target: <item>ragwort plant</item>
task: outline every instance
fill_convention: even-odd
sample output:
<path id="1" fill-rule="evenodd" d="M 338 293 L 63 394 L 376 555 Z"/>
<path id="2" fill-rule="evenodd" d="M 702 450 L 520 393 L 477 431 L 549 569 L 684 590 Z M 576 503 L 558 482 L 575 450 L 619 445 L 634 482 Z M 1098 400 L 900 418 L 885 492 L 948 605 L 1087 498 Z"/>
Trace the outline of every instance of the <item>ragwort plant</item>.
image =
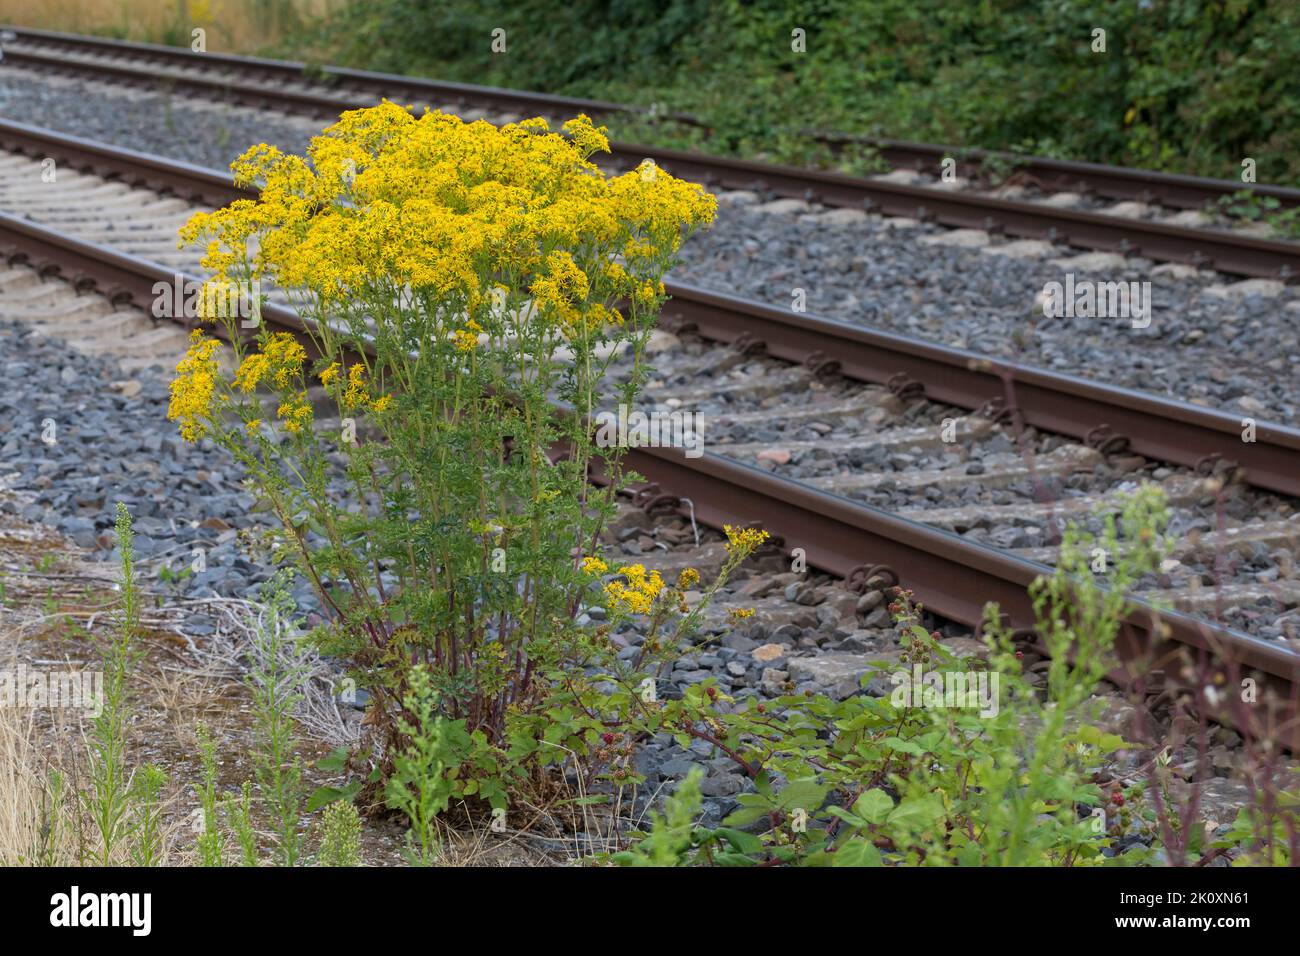
<path id="1" fill-rule="evenodd" d="M 713 219 L 714 197 L 647 162 L 634 171 L 607 178 L 589 157 L 608 148 L 605 132 L 581 115 L 553 133 L 542 118 L 498 127 L 431 111 L 418 118 L 386 101 L 375 107 L 346 113 L 299 157 L 260 144 L 232 164 L 237 182 L 261 186 L 260 196 L 193 219 L 182 229 L 182 242 L 205 240 L 212 288 L 266 280 L 286 291 L 307 323 L 311 352 L 285 333 L 259 328 L 250 338 L 237 315 L 206 315 L 229 345 L 199 329 L 173 383 L 169 414 L 187 440 L 210 439 L 230 450 L 281 523 L 276 552 L 311 581 L 331 619 L 311 636 L 321 651 L 349 660 L 357 684 L 370 692 L 367 722 L 384 748 L 383 777 L 409 745 L 411 673 L 423 667 L 440 717 L 459 722 L 474 747 L 456 792 L 504 806 L 506 781 L 521 769 L 504 758 L 514 721 L 545 712 L 556 678 L 586 654 L 593 637 L 574 623 L 594 575 L 583 569 L 626 481 L 617 450 L 595 447 L 592 416 L 612 399 L 602 382 L 616 353 L 629 354 L 635 371 L 616 397 L 632 403 L 645 377 L 644 350 L 665 291 L 661 281 L 685 235 Z M 309 391 L 324 392 L 340 416 L 341 426 L 322 433 Z M 589 465 L 600 457 L 614 481 L 598 492 L 586 481 Z M 331 462 L 341 458 L 343 485 L 331 484 Z M 235 374 L 226 375 L 221 358 L 228 347 Z"/>

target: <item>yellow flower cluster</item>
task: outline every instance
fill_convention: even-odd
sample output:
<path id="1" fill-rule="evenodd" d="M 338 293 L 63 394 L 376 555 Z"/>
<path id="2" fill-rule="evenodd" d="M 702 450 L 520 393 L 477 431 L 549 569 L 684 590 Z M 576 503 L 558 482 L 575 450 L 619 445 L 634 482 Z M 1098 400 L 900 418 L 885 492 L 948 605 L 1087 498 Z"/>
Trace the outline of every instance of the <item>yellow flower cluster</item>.
<path id="1" fill-rule="evenodd" d="M 253 391 L 262 380 L 267 379 L 278 388 L 287 389 L 301 374 L 306 357 L 305 349 L 290 333 L 278 332 L 272 334 L 261 352 L 246 356 L 235 375 L 234 384 L 246 393 Z"/>
<path id="2" fill-rule="evenodd" d="M 465 324 L 465 328 L 452 333 L 452 342 L 457 351 L 464 353 L 472 352 L 479 345 L 479 335 L 484 332 L 484 328 L 479 323 L 472 319 L 468 319 Z"/>
<path id="3" fill-rule="evenodd" d="M 655 599 L 663 589 L 664 583 L 658 571 L 647 572 L 642 563 L 620 567 L 617 571 L 627 579 L 626 585 L 621 581 L 612 581 L 605 585 L 604 589 L 613 610 L 644 614 L 649 613 Z"/>
<path id="4" fill-rule="evenodd" d="M 220 344 L 216 339 L 206 337 L 197 329 L 190 334 L 190 346 L 176 368 L 177 376 L 171 383 L 168 420 L 179 421 L 179 430 L 184 440 L 194 442 L 205 433 L 206 426 L 202 421 L 211 416 L 215 391 L 219 370 L 215 354 Z"/>
<path id="5" fill-rule="evenodd" d="M 183 244 L 207 240 L 204 266 L 222 281 L 248 260 L 253 276 L 266 276 L 284 287 L 310 290 L 325 302 L 376 289 L 406 288 L 474 313 L 501 276 L 511 276 L 516 291 L 533 295 L 539 320 L 559 325 L 587 320 L 591 305 L 624 296 L 646 299 L 646 282 L 629 277 L 625 268 L 605 270 L 615 255 L 626 249 L 636 255 L 635 270 L 663 261 L 679 248 L 682 232 L 713 221 L 717 202 L 702 188 L 657 169 L 651 178 L 634 171 L 608 178 L 591 162 L 592 153 L 609 150 L 604 128 L 582 115 L 564 124 L 564 133 L 552 132 L 542 118 L 499 127 L 433 111 L 418 117 L 386 100 L 377 106 L 348 112 L 312 141 L 306 157 L 288 155 L 262 143 L 231 164 L 237 182 L 262 185 L 257 200 L 240 200 L 217 212 L 196 214 L 180 231 Z"/>
<path id="6" fill-rule="evenodd" d="M 677 583 L 677 587 L 681 590 L 689 590 L 697 586 L 700 582 L 700 575 L 697 569 L 687 567 L 683 569 L 679 574 Z"/>
<path id="7" fill-rule="evenodd" d="M 358 363 L 347 368 L 347 385 L 339 400 L 342 407 L 349 410 L 368 406 L 374 412 L 384 412 L 390 407 L 392 398 L 389 394 L 371 400 L 365 365 Z M 338 362 L 334 362 L 319 373 L 319 379 L 324 386 L 332 389 L 335 383 L 339 381 L 343 370 Z"/>
<path id="8" fill-rule="evenodd" d="M 728 609 L 728 615 L 732 624 L 737 624 L 746 619 L 753 617 L 755 613 L 754 608 L 747 608 L 733 607 Z"/>
<path id="9" fill-rule="evenodd" d="M 753 551 L 763 544 L 769 538 L 769 534 L 765 530 L 724 525 L 724 530 L 728 540 L 728 550 L 739 550 L 747 553 Z"/>
<path id="10" fill-rule="evenodd" d="M 608 570 L 608 565 L 602 559 L 595 557 L 584 557 L 581 564 L 582 570 L 586 573 L 595 576 L 604 575 Z"/>
<path id="11" fill-rule="evenodd" d="M 345 408 L 354 408 L 366 403 L 369 398 L 369 391 L 366 379 L 366 370 L 363 364 L 357 363 L 348 368 L 348 384 L 343 396 L 342 403 Z"/>
<path id="12" fill-rule="evenodd" d="M 282 403 L 277 410 L 277 415 L 284 423 L 285 429 L 291 433 L 298 433 L 309 427 L 313 419 L 312 406 L 308 401 L 305 393 L 300 393 L 289 400 Z"/>

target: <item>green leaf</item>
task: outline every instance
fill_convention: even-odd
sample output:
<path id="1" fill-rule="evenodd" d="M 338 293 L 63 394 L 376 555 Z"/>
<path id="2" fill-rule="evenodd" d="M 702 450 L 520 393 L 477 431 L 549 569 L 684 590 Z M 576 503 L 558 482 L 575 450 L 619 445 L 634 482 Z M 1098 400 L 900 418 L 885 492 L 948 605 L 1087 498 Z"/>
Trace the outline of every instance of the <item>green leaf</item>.
<path id="1" fill-rule="evenodd" d="M 743 831 L 724 827 L 713 830 L 714 837 L 723 839 L 737 852 L 750 855 L 760 853 L 762 849 L 762 843 L 757 836 Z"/>
<path id="2" fill-rule="evenodd" d="M 896 751 L 916 756 L 924 756 L 927 751 L 915 742 L 891 736 L 883 740 L 882 744 L 887 747 Z"/>
<path id="3" fill-rule="evenodd" d="M 903 801 L 888 814 L 887 820 L 889 824 L 905 827 L 919 831 L 933 827 L 944 815 L 943 805 L 936 797 L 928 796 Z"/>
<path id="4" fill-rule="evenodd" d="M 878 850 L 871 841 L 863 838 L 854 838 L 842 845 L 831 855 L 833 867 L 878 867 L 884 864 Z"/>
<path id="5" fill-rule="evenodd" d="M 310 797 L 306 805 L 306 811 L 312 812 L 339 800 L 351 801 L 361 789 L 363 785 L 361 781 L 352 781 L 343 788 L 327 787 L 320 787 Z"/>
<path id="6" fill-rule="evenodd" d="M 889 815 L 894 808 L 893 800 L 889 795 L 879 788 L 873 788 L 863 793 L 854 804 L 854 812 L 873 825 L 882 823 Z"/>
<path id="7" fill-rule="evenodd" d="M 792 781 L 779 793 L 779 803 L 780 807 L 787 810 L 801 808 L 812 814 L 820 807 L 831 787 L 820 783 L 815 778 L 809 777 Z"/>
<path id="8" fill-rule="evenodd" d="M 869 825 L 867 820 L 839 806 L 831 805 L 827 810 L 828 813 L 844 821 L 854 827 L 860 829 Z"/>
<path id="9" fill-rule="evenodd" d="M 606 804 L 610 801 L 611 797 L 607 794 L 597 794 L 560 801 L 560 805 L 586 806 Z"/>
<path id="10" fill-rule="evenodd" d="M 731 852 L 725 852 L 714 855 L 714 864 L 720 867 L 746 867 L 755 865 L 755 862 L 747 856 L 741 853 Z"/>
<path id="11" fill-rule="evenodd" d="M 728 816 L 723 822 L 730 826 L 736 827 L 748 825 L 768 815 L 769 809 L 759 806 L 751 806 L 749 807 L 741 807 Z"/>
<path id="12" fill-rule="evenodd" d="M 344 769 L 350 756 L 349 751 L 345 748 L 339 748 L 334 750 L 325 757 L 317 761 L 316 768 L 323 771 L 336 772 Z"/>

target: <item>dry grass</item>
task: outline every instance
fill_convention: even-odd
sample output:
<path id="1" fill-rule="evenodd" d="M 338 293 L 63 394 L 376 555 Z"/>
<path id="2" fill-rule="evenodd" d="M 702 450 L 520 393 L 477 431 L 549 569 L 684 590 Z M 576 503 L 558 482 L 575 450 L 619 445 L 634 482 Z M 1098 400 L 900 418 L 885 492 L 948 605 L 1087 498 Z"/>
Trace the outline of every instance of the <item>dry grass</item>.
<path id="1" fill-rule="evenodd" d="M 108 36 L 138 41 L 189 44 L 190 32 L 194 27 L 205 27 L 209 52 L 254 53 L 283 38 L 294 25 L 335 5 L 337 0 L 40 0 L 0 0 L 0 22 L 20 26 Z"/>
<path id="2" fill-rule="evenodd" d="M 35 746 L 34 710 L 0 706 L 0 865 L 70 865 L 77 861 L 77 825 L 69 806 L 54 797 L 47 763 Z"/>
<path id="3" fill-rule="evenodd" d="M 137 650 L 144 656 L 132 667 L 128 752 L 133 767 L 149 762 L 168 774 L 161 805 L 164 865 L 196 865 L 194 826 L 200 777 L 197 728 L 202 723 L 218 741 L 218 791 L 232 796 L 254 772 L 250 757 L 254 744 L 251 697 L 243 679 L 259 646 L 252 638 L 266 611 L 255 602 L 224 598 L 185 600 L 146 590 Z M 118 598 L 115 565 L 89 561 L 58 536 L 0 514 L 0 670 L 13 670 L 22 662 L 34 669 L 99 670 L 98 642 L 113 636 Z M 83 804 L 91 789 L 87 753 L 88 713 L 78 708 L 0 706 L 0 865 L 76 865 L 96 860 L 101 839 Z M 509 830 L 497 832 L 462 806 L 452 820 L 440 820 L 439 867 L 569 865 L 589 853 L 617 849 L 619 830 L 627 827 L 627 803 L 610 808 L 582 806 L 583 788 L 559 775 L 512 810 Z M 288 644 L 282 648 L 287 663 L 307 668 L 308 676 L 300 709 L 298 750 L 308 789 L 342 784 L 338 774 L 319 771 L 314 764 L 336 746 L 364 750 L 360 712 L 340 707 L 334 673 L 319 657 Z M 402 866 L 405 825 L 396 816 L 363 817 L 359 846 L 365 866 Z M 200 637 L 186 634 L 186 618 L 201 610 L 217 625 L 214 633 Z M 275 841 L 258 808 L 260 793 L 254 792 L 254 822 L 264 854 Z M 303 821 L 308 863 L 319 839 L 319 817 L 309 813 Z M 114 851 L 114 865 L 129 865 L 129 840 Z M 234 862 L 233 835 L 227 835 L 227 860 Z"/>

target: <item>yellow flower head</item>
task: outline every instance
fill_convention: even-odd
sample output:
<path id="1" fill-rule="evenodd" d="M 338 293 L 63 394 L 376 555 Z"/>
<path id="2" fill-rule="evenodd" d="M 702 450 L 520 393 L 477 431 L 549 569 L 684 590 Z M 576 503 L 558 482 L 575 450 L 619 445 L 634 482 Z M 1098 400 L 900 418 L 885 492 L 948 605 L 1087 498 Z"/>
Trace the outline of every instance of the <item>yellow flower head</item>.
<path id="1" fill-rule="evenodd" d="M 357 363 L 348 368 L 348 384 L 344 394 L 342 403 L 345 408 L 353 408 L 369 403 L 369 392 L 366 377 L 366 370 L 364 365 Z"/>
<path id="2" fill-rule="evenodd" d="M 684 568 L 679 574 L 677 584 L 678 589 L 683 590 L 689 590 L 697 586 L 700 581 L 700 575 L 697 569 L 691 568 Z"/>
<path id="3" fill-rule="evenodd" d="M 641 563 L 620 567 L 617 571 L 627 579 L 626 583 L 615 580 L 605 585 L 605 592 L 611 603 L 611 608 L 616 611 L 625 611 L 633 613 L 649 613 L 656 598 L 664 588 L 664 583 L 658 571 L 647 571 Z"/>
<path id="4" fill-rule="evenodd" d="M 374 107 L 348 111 L 312 141 L 305 156 L 290 155 L 264 143 L 249 149 L 231 165 L 236 183 L 261 187 L 257 199 L 239 199 L 222 210 L 195 214 L 181 230 L 181 242 L 205 244 L 203 263 L 217 282 L 245 274 L 270 280 L 281 288 L 306 291 L 324 305 L 378 288 L 405 288 L 464 314 L 494 286 L 494 277 L 509 275 L 516 293 L 530 289 L 541 321 L 568 326 L 592 304 L 630 295 L 647 302 L 656 297 L 657 277 L 678 249 L 684 233 L 713 221 L 717 201 L 698 185 L 678 179 L 659 167 L 608 177 L 590 158 L 609 149 L 606 131 L 581 115 L 556 132 L 541 118 L 500 126 L 430 110 L 417 118 L 399 105 L 385 100 Z M 604 268 L 624 249 L 632 255 L 623 266 Z M 584 250 L 577 259 L 566 250 Z"/>
<path id="5" fill-rule="evenodd" d="M 277 410 L 277 415 L 284 423 L 286 431 L 296 434 L 301 432 L 310 425 L 313 419 L 312 405 L 307 401 L 306 393 L 300 393 L 289 400 L 282 403 Z"/>
<path id="6" fill-rule="evenodd" d="M 608 570 L 608 565 L 600 558 L 591 556 L 582 558 L 582 570 L 586 573 L 595 576 L 604 575 Z"/>
<path id="7" fill-rule="evenodd" d="M 170 385 L 171 396 L 168 409 L 168 420 L 179 421 L 179 431 L 184 440 L 195 443 L 209 428 L 204 420 L 212 418 L 214 398 L 220 373 L 215 354 L 220 345 L 217 339 L 205 337 L 197 328 L 191 333 L 189 349 L 176 367 L 177 375 Z"/>
<path id="8" fill-rule="evenodd" d="M 724 525 L 724 530 L 728 540 L 727 547 L 729 551 L 740 551 L 747 554 L 751 553 L 768 540 L 769 536 L 767 531 L 759 529 L 746 528 Z"/>
<path id="9" fill-rule="evenodd" d="M 235 375 L 234 384 L 246 393 L 251 392 L 266 378 L 277 388 L 287 389 L 301 374 L 306 355 L 304 348 L 290 333 L 278 332 L 272 334 L 261 353 L 253 353 L 246 356 Z"/>

